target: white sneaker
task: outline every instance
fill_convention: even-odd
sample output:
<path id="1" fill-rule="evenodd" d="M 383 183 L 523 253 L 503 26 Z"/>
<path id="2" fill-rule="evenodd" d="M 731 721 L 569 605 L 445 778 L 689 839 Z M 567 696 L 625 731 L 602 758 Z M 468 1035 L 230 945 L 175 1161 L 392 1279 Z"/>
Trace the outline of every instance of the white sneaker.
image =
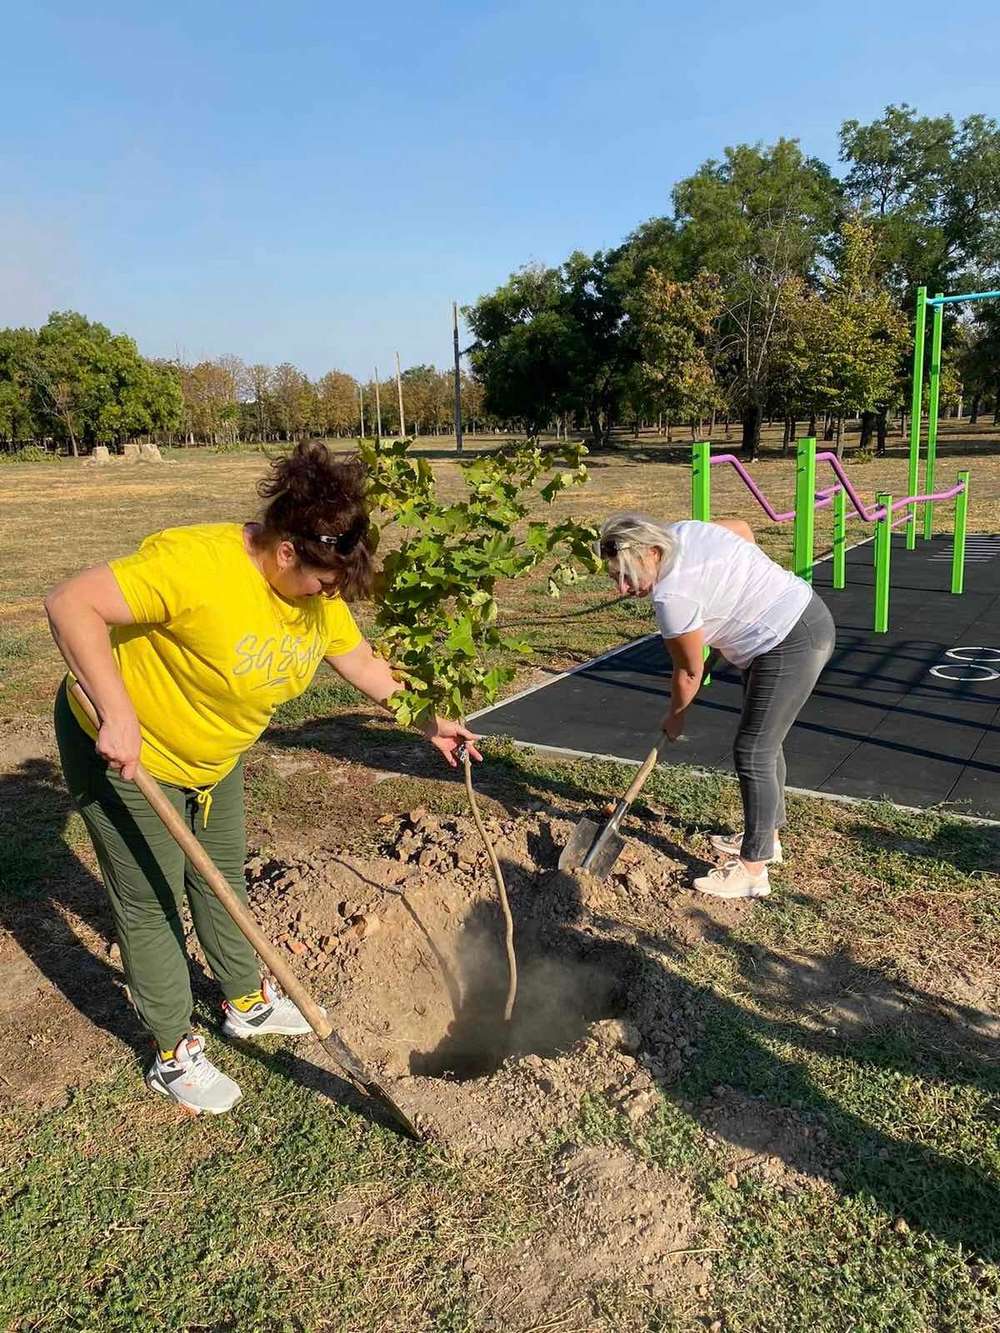
<path id="1" fill-rule="evenodd" d="M 742 845 L 745 833 L 741 830 L 731 834 L 725 834 L 713 835 L 710 840 L 714 849 L 728 859 L 739 858 L 742 851 Z M 774 851 L 772 856 L 765 859 L 765 864 L 783 864 L 783 854 L 780 840 L 776 832 L 774 840 Z"/>
<path id="2" fill-rule="evenodd" d="M 308 1022 L 293 1002 L 282 994 L 266 979 L 262 979 L 260 997 L 249 1009 L 240 1009 L 231 1001 L 224 1001 L 223 1008 L 225 1015 L 223 1031 L 226 1035 L 244 1038 L 266 1035 L 303 1035 L 312 1031 Z"/>
<path id="3" fill-rule="evenodd" d="M 693 881 L 694 888 L 704 894 L 726 899 L 749 898 L 757 898 L 769 895 L 770 889 L 768 874 L 766 867 L 756 874 L 752 874 L 740 859 L 734 859 L 712 870 L 705 876 L 697 878 Z"/>
<path id="4" fill-rule="evenodd" d="M 204 1044 L 200 1038 L 189 1035 L 179 1042 L 171 1058 L 164 1058 L 159 1051 L 146 1079 L 148 1086 L 155 1092 L 172 1098 L 192 1113 L 222 1114 L 230 1110 L 241 1098 L 241 1090 L 237 1084 L 213 1065 L 203 1054 Z"/>

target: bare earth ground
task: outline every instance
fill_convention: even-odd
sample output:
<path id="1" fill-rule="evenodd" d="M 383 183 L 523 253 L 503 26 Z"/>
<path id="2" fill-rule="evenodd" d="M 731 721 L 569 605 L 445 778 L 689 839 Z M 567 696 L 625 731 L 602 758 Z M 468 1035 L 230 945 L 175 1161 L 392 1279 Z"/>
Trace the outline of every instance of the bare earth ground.
<path id="1" fill-rule="evenodd" d="M 732 822 L 737 806 L 729 783 L 661 772 L 632 819 L 627 851 L 608 882 L 559 873 L 555 862 L 574 821 L 622 781 L 614 766 L 536 762 L 495 744 L 477 778 L 517 915 L 521 998 L 509 1033 L 496 1021 L 506 979 L 495 890 L 461 790 L 420 748 L 336 690 L 275 730 L 252 754 L 247 773 L 252 842 L 247 885 L 256 915 L 329 1008 L 335 1025 L 379 1071 L 443 1156 L 481 1173 L 502 1162 L 531 1206 L 500 1244 L 469 1218 L 453 1224 L 467 1323 L 445 1323 L 432 1302 L 404 1316 L 401 1289 L 386 1314 L 303 1316 L 298 1328 L 636 1329 L 663 1328 L 995 1329 L 998 1270 L 986 1214 L 1000 1205 L 1000 1143 L 995 1132 L 1000 1015 L 1000 842 L 992 831 L 872 807 L 849 809 L 795 801 L 785 867 L 767 904 L 719 903 L 692 895 L 686 883 L 709 859 L 708 832 Z M 146 1042 L 128 1005 L 93 855 L 61 786 L 46 712 L 60 669 L 40 624 L 39 597 L 62 574 L 128 549 L 157 526 L 245 514 L 261 458 L 225 456 L 130 468 L 8 468 L 0 473 L 0 664 L 0 813 L 7 836 L 0 860 L 0 1087 L 13 1137 L 70 1114 L 76 1090 L 107 1081 L 126 1089 L 137 1136 L 182 1134 L 195 1155 L 209 1147 L 166 1106 L 137 1091 Z M 789 1244 L 850 1264 L 854 1243 L 836 1230 L 855 1199 L 886 1217 L 885 1256 L 912 1248 L 912 1231 L 965 1253 L 950 1276 L 961 1296 L 916 1296 L 899 1275 L 857 1279 L 864 1291 L 899 1280 L 910 1313 L 876 1324 L 874 1310 L 778 1292 L 743 1315 L 746 1289 L 770 1271 L 740 1217 L 788 1218 Z M 595 579 L 554 605 L 535 586 L 504 605 L 538 645 L 537 670 L 551 670 L 646 630 L 633 605 L 604 608 L 605 586 Z M 636 505 L 671 518 L 687 511 L 687 469 L 610 454 L 594 460 L 592 484 L 565 502 L 581 518 Z M 400 1208 L 383 1166 L 378 1180 L 338 1190 L 323 1225 L 380 1251 L 399 1230 Z M 354 1106 L 315 1043 L 304 1039 L 274 1057 L 280 1076 Z M 972 530 L 1000 529 L 1000 465 L 989 455 L 974 459 Z M 865 492 L 901 490 L 906 462 L 899 457 L 861 468 Z M 73 1327 L 40 1300 L 7 1309 L 15 1329 Z M 216 994 L 191 936 L 199 1014 L 211 1026 Z M 761 462 L 755 474 L 777 499 L 791 491 L 790 462 Z M 734 487 L 720 480 L 717 512 L 749 512 Z M 939 477 L 967 465 L 944 444 Z M 0 1161 L 19 1173 L 31 1155 L 27 1147 Z M 296 1264 L 294 1247 L 273 1261 L 285 1276 Z M 454 485 L 450 463 L 434 462 L 446 486 Z M 915 1172 L 927 1189 L 903 1188 Z"/>

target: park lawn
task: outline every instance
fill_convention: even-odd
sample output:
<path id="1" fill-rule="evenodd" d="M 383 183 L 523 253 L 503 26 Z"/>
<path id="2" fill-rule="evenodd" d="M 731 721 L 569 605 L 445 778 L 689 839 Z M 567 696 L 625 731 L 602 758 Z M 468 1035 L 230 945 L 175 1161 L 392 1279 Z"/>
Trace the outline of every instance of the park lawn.
<path id="1" fill-rule="evenodd" d="M 143 1091 L 135 1052 L 116 1040 L 104 1064 L 43 1110 L 9 1099 L 0 1108 L 0 1326 L 23 1331 L 197 1329 L 476 1333 L 502 1310 L 506 1260 L 528 1238 L 545 1236 L 546 1177 L 559 1143 L 619 1144 L 681 1177 L 695 1196 L 706 1282 L 658 1304 L 611 1276 L 598 1292 L 537 1322 L 535 1330 L 763 1333 L 989 1333 L 1000 1328 L 1000 1077 L 995 1042 L 973 1028 L 1000 1000 L 1000 841 L 997 830 L 878 805 L 847 807 L 797 798 L 791 802 L 793 865 L 775 877 L 784 889 L 669 963 L 704 1017 L 700 1052 L 637 1128 L 595 1088 L 575 1120 L 540 1147 L 461 1161 L 431 1147 L 410 1145 L 296 1084 L 285 1043 L 265 1042 L 262 1057 L 229 1045 L 224 1063 L 245 1090 L 233 1116 L 189 1121 Z M 146 533 L 170 524 L 242 517 L 251 508 L 260 455 L 199 455 L 157 466 L 13 465 L 0 470 L 0 723 L 41 733 L 60 668 L 41 621 L 40 599 L 55 580 L 84 565 L 132 549 Z M 328 712 L 341 716 L 345 757 L 376 765 L 367 718 L 346 686 L 324 675 L 250 756 L 249 807 L 253 839 L 310 847 L 335 823 L 340 838 L 363 847 L 377 818 L 419 805 L 450 812 L 461 795 L 453 780 L 428 774 L 375 784 L 362 803 L 333 783 L 282 783 L 275 766 L 284 746 Z M 594 577 L 551 602 L 540 580 L 504 599 L 503 615 L 537 646 L 536 668 L 550 671 L 648 631 L 648 619 L 638 603 L 609 603 L 607 584 Z M 6 829 L 0 856 L 0 900 L 42 904 L 54 875 L 73 863 L 95 870 L 79 821 L 38 819 L 38 777 L 20 782 L 32 763 L 0 760 Z M 743 1150 L 707 1127 L 701 1110 L 720 1084 L 765 1109 L 776 1108 L 826 1144 L 822 1187 L 806 1186 L 790 1171 L 765 1179 L 743 1170 Z M 688 512 L 687 469 L 609 453 L 594 460 L 591 484 L 561 499 L 557 512 L 592 519 L 635 505 L 671 518 Z M 638 838 L 660 818 L 690 856 L 705 855 L 707 831 L 736 818 L 733 783 L 672 767 L 653 776 L 631 831 Z M 547 760 L 490 744 L 490 795 L 513 813 L 556 792 L 584 809 L 624 782 L 620 766 Z M 970 451 L 940 461 L 941 481 L 964 465 L 973 468 L 972 530 L 1000 530 L 1000 466 Z M 829 982 L 847 979 L 862 1006 L 902 996 L 906 1011 L 890 1021 L 851 1026 L 823 1008 Z M 868 498 L 880 489 L 903 493 L 904 458 L 849 468 Z M 767 460 L 754 470 L 769 496 L 791 498 L 791 461 Z M 716 511 L 755 517 L 733 482 L 719 479 Z M 788 553 L 788 535 L 755 525 L 770 550 Z M 500 1276 L 487 1290 L 469 1278 L 492 1264 Z M 445 488 L 455 489 L 453 464 L 434 459 Z M 205 1001 L 198 1001 L 204 1026 L 216 1021 Z M 80 1016 L 80 1048 L 92 1038 Z"/>

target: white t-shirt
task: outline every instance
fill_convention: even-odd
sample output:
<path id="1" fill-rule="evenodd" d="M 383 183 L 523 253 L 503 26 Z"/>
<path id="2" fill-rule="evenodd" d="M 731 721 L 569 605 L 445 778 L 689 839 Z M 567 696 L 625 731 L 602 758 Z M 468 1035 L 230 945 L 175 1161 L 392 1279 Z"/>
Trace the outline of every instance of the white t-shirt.
<path id="1" fill-rule="evenodd" d="M 782 568 L 755 545 L 714 523 L 691 520 L 668 525 L 676 541 L 674 560 L 665 576 L 654 585 L 651 595 L 659 631 L 666 640 L 702 627 L 705 640 L 737 668 L 745 668 L 756 657 L 780 643 L 791 631 L 811 599 L 811 588 L 806 582 Z"/>

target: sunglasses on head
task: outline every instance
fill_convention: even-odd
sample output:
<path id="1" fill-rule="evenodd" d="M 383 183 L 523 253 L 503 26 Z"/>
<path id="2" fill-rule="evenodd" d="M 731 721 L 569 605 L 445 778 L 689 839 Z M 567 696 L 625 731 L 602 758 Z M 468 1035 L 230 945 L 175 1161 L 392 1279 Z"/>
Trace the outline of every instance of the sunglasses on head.
<path id="1" fill-rule="evenodd" d="M 332 535 L 328 534 L 304 534 L 304 539 L 332 549 L 339 555 L 349 555 L 359 543 L 367 530 L 368 524 L 366 519 L 358 519 L 344 533 Z"/>

